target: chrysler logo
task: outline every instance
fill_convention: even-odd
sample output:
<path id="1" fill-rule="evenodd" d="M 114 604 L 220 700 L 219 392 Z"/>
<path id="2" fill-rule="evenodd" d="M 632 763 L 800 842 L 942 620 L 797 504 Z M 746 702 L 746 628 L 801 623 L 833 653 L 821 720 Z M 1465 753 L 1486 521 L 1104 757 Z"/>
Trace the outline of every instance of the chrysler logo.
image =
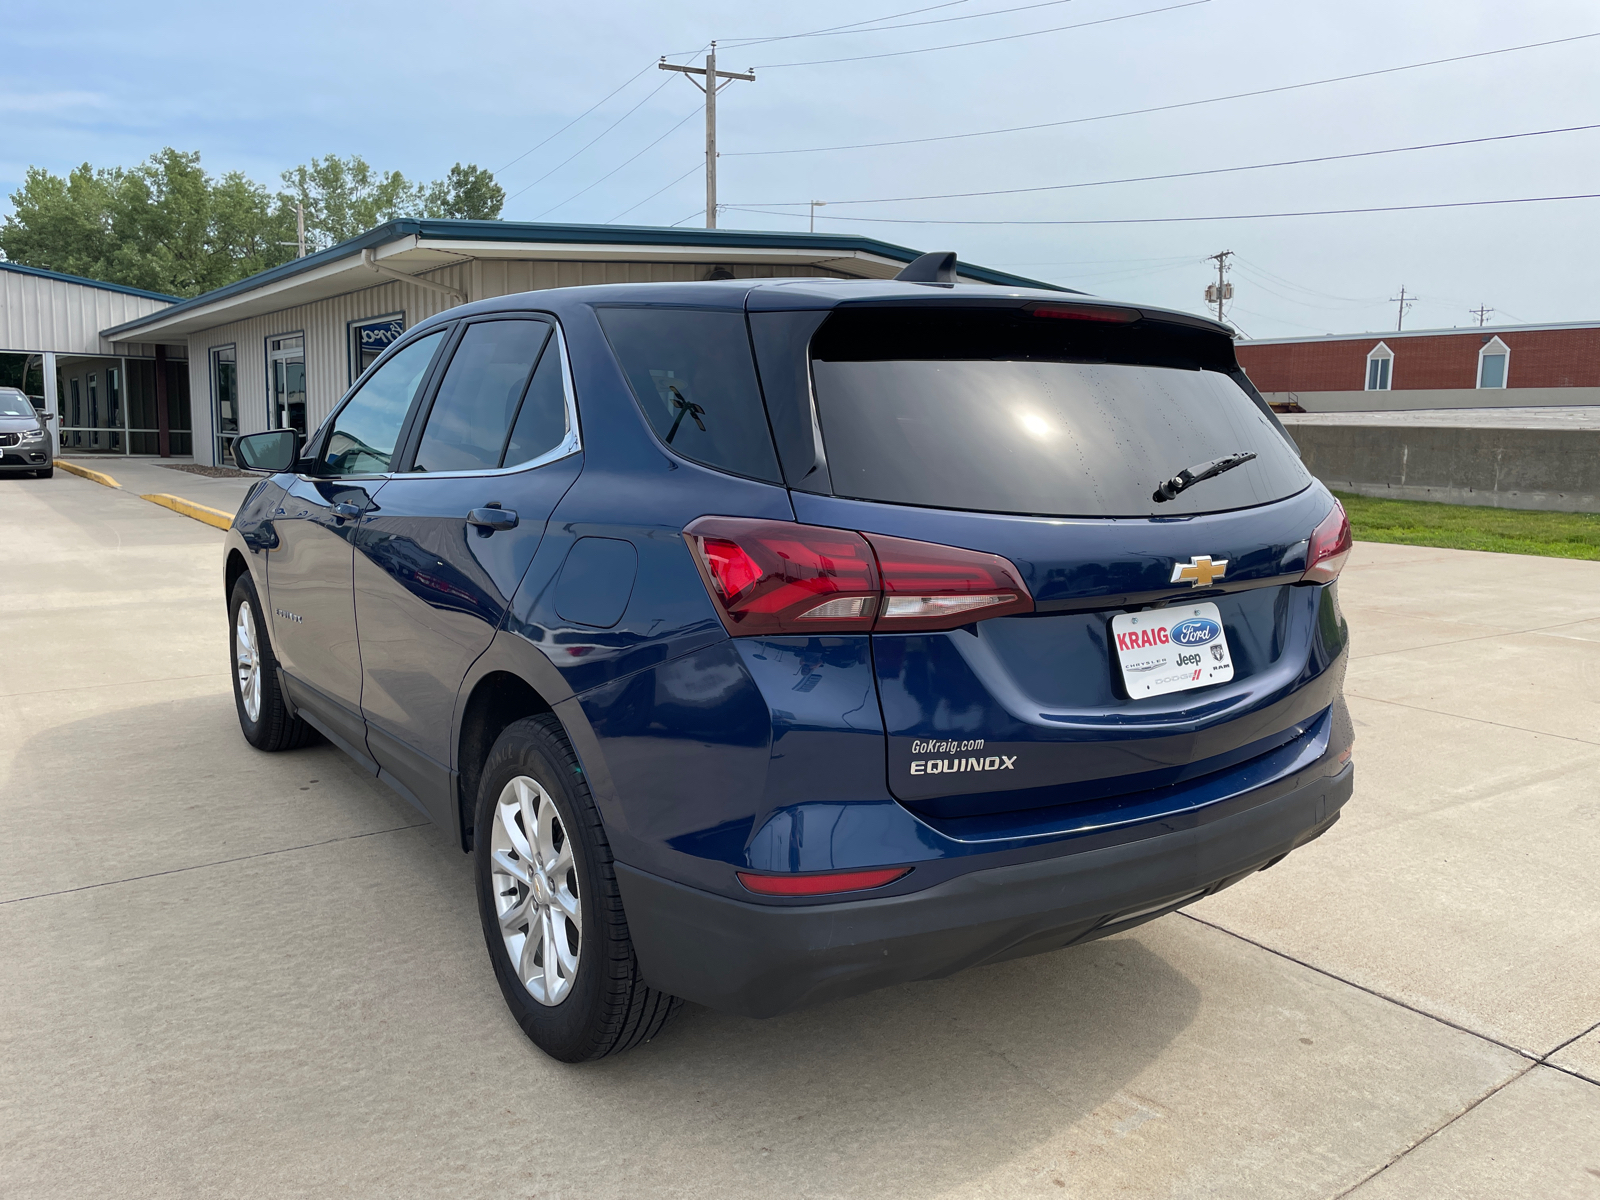
<path id="1" fill-rule="evenodd" d="M 1209 556 L 1193 556 L 1188 564 L 1174 563 L 1170 581 L 1173 585 L 1187 580 L 1195 587 L 1210 586 L 1214 580 L 1223 578 L 1229 560 L 1214 560 Z"/>

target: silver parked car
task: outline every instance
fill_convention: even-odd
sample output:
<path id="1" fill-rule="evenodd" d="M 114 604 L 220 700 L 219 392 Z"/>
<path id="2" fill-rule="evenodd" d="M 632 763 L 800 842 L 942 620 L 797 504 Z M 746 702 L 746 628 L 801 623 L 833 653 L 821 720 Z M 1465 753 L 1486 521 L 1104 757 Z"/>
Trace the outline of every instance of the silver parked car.
<path id="1" fill-rule="evenodd" d="M 43 416 L 39 414 L 25 393 L 16 388 L 0 388 L 0 474 L 31 472 L 44 479 L 53 476 L 53 464 L 50 435 Z"/>

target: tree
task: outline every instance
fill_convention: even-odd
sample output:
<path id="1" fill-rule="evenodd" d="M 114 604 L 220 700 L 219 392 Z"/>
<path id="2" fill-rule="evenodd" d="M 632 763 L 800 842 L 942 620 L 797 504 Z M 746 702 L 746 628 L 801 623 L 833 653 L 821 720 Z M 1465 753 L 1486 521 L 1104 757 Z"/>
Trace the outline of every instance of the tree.
<path id="1" fill-rule="evenodd" d="M 345 159 L 331 154 L 284 172 L 281 178 L 291 191 L 280 195 L 281 202 L 293 213 L 296 202 L 303 206 L 309 249 L 323 249 L 358 235 L 378 225 L 400 217 L 424 215 L 425 187 L 411 184 L 400 171 L 377 172 L 358 154 Z"/>
<path id="2" fill-rule="evenodd" d="M 425 212 L 428 217 L 488 220 L 499 218 L 505 201 L 505 191 L 495 182 L 493 174 L 472 164 L 464 166 L 458 161 L 450 170 L 446 179 L 433 182 L 427 190 Z"/>
<path id="3" fill-rule="evenodd" d="M 10 261 L 179 296 L 196 295 L 286 261 L 293 251 L 294 214 L 273 201 L 267 190 L 235 171 L 213 181 L 200 167 L 200 156 L 168 147 L 134 168 L 93 169 L 87 162 L 63 177 L 30 167 L 22 187 L 10 197 L 14 209 L 0 228 L 0 249 Z"/>

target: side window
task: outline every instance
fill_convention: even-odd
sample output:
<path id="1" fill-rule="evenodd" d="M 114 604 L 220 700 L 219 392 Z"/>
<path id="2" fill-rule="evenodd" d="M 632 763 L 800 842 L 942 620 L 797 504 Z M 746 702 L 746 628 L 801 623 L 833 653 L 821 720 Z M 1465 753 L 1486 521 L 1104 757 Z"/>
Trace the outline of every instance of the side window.
<path id="1" fill-rule="evenodd" d="M 323 450 L 321 473 L 339 476 L 388 472 L 402 424 L 446 331 L 441 330 L 421 338 L 402 349 L 372 375 L 340 411 Z"/>
<path id="2" fill-rule="evenodd" d="M 481 321 L 469 326 L 456 349 L 437 392 L 411 469 L 420 472 L 468 471 L 500 467 L 509 432 L 527 393 L 542 351 L 552 328 L 544 321 L 517 319 Z"/>
<path id="3" fill-rule="evenodd" d="M 781 480 L 755 371 L 743 313 L 680 309 L 598 308 L 601 325 L 642 409 L 658 436 L 680 454 L 718 469 L 775 483 Z"/>

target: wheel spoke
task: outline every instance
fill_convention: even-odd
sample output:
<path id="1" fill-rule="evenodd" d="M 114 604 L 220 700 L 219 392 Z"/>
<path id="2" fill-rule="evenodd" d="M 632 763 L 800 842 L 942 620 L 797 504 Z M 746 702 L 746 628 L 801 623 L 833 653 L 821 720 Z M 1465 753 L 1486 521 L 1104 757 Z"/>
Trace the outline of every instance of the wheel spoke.
<path id="1" fill-rule="evenodd" d="M 500 827 L 515 852 L 525 860 L 532 861 L 532 854 L 528 840 L 516 819 L 518 808 L 510 804 L 502 803 L 497 806 L 497 816 Z"/>
<path id="2" fill-rule="evenodd" d="M 548 870 L 553 872 L 558 856 L 555 841 L 559 820 L 554 803 L 546 796 L 540 806 L 537 834 L 540 862 Z"/>
<path id="3" fill-rule="evenodd" d="M 525 858 L 513 858 L 508 850 L 495 849 L 490 852 L 495 871 L 511 876 L 525 887 L 532 887 L 531 868 Z"/>
<path id="4" fill-rule="evenodd" d="M 578 954 L 571 949 L 568 940 L 565 920 L 560 910 L 552 910 L 554 938 L 558 958 L 564 974 L 569 981 L 575 979 L 578 962 Z M 578 948 L 581 952 L 581 937 Z"/>
<path id="5" fill-rule="evenodd" d="M 524 925 L 537 926 L 538 920 L 536 912 L 530 916 L 531 894 L 524 894 L 513 907 L 499 916 L 499 922 L 504 933 L 508 935 L 520 933 Z"/>
<path id="6" fill-rule="evenodd" d="M 553 912 L 547 908 L 541 913 L 542 921 L 542 935 L 544 943 L 544 980 L 547 1002 L 552 1002 L 559 997 L 562 982 L 559 970 L 561 955 L 556 938 L 555 919 Z"/>
<path id="7" fill-rule="evenodd" d="M 581 931 L 581 906 L 577 898 L 568 891 L 564 883 L 558 883 L 552 889 L 551 897 L 553 906 L 559 915 L 563 915 L 568 919 Z"/>
<path id="8" fill-rule="evenodd" d="M 527 985 L 532 985 L 539 975 L 540 967 L 535 961 L 537 948 L 543 944 L 542 925 L 539 915 L 535 913 L 530 921 L 527 935 L 522 945 L 520 960 L 518 964 L 518 976 Z"/>
<path id="9" fill-rule="evenodd" d="M 543 862 L 537 854 L 538 841 L 537 834 L 539 793 L 535 790 L 536 786 L 526 779 L 520 778 L 514 782 L 518 805 L 522 820 L 521 827 L 524 834 L 524 843 L 528 848 L 525 852 L 532 862 Z"/>

